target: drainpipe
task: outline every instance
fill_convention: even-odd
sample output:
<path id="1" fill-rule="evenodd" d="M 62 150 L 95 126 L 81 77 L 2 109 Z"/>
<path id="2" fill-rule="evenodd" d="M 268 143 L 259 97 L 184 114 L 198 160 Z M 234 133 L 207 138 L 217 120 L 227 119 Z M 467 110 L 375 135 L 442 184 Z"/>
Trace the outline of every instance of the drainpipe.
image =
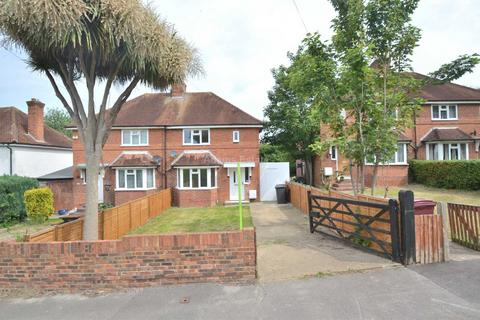
<path id="1" fill-rule="evenodd" d="M 417 153 L 418 153 L 417 135 L 416 118 L 416 112 L 414 109 L 414 116 L 413 120 L 414 126 L 413 125 L 414 131 L 414 143 L 413 147 L 414 151 L 414 159 L 417 159 L 418 157 Z"/>
<path id="2" fill-rule="evenodd" d="M 3 144 L 8 150 L 9 148 L 9 175 L 12 176 L 13 174 L 13 150 L 10 145 L 11 144 Z"/>

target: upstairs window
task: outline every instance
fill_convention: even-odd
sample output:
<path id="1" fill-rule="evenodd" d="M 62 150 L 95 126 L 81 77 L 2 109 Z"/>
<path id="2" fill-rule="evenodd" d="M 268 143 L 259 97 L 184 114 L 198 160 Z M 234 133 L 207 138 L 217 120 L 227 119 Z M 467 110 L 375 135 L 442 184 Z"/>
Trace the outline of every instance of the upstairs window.
<path id="1" fill-rule="evenodd" d="M 124 146 L 137 146 L 148 145 L 148 130 L 122 130 L 122 138 L 121 145 Z"/>
<path id="2" fill-rule="evenodd" d="M 236 130 L 237 131 L 233 131 L 233 142 L 235 143 L 239 143 L 240 141 L 240 132 Z"/>
<path id="3" fill-rule="evenodd" d="M 457 106 L 455 105 L 432 105 L 432 120 L 457 120 L 458 118 L 457 110 Z"/>
<path id="4" fill-rule="evenodd" d="M 206 145 L 210 144 L 210 130 L 208 129 L 184 129 L 183 132 L 183 144 L 186 145 Z"/>

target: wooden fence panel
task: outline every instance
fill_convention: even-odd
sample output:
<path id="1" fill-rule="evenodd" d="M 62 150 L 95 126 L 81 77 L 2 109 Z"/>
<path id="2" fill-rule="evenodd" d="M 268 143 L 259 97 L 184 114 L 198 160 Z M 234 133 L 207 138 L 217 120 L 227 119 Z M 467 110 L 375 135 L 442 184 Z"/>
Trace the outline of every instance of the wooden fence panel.
<path id="1" fill-rule="evenodd" d="M 442 216 L 438 214 L 430 214 L 428 215 L 415 215 L 415 235 L 416 263 L 426 264 L 446 261 L 446 249 L 444 245 L 445 241 L 444 236 L 444 226 Z"/>
<path id="2" fill-rule="evenodd" d="M 171 207 L 172 201 L 172 194 L 171 189 L 166 189 L 161 191 L 126 203 L 116 207 L 107 209 L 99 214 L 99 239 L 110 240 L 118 239 L 127 234 L 132 230 L 146 223 L 148 219 L 155 217 Z M 32 242 L 71 241 L 83 240 L 83 225 L 84 219 L 80 218 L 71 222 L 60 224 L 46 230 L 30 235 L 26 235 L 25 241 Z"/>
<path id="3" fill-rule="evenodd" d="M 462 245 L 476 250 L 480 250 L 480 206 L 465 205 L 461 204 L 448 203 L 448 212 L 450 225 L 451 239 L 456 242 Z"/>

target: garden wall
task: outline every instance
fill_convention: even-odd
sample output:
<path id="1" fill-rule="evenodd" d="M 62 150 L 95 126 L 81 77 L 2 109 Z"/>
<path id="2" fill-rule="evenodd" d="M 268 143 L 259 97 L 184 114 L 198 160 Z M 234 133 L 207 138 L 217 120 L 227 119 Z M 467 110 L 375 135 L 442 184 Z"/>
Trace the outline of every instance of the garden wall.
<path id="1" fill-rule="evenodd" d="M 255 229 L 249 228 L 242 231 L 137 236 L 125 236 L 121 240 L 33 243 L 0 242 L 0 288 L 6 293 L 42 293 L 53 292 L 57 293 L 94 292 L 117 289 L 148 286 L 208 282 L 244 283 L 254 281 L 256 274 L 256 260 Z"/>

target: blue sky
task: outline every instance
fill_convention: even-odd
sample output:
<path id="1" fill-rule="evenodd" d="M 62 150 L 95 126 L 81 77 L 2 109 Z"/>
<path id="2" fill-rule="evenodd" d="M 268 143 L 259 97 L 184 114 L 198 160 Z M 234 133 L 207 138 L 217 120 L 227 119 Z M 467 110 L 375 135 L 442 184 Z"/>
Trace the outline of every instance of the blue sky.
<path id="1" fill-rule="evenodd" d="M 227 1 L 213 0 L 159 0 L 151 2 L 160 15 L 175 25 L 176 29 L 199 50 L 206 73 L 202 78 L 192 79 L 187 82 L 187 91 L 212 91 L 258 118 L 262 118 L 262 110 L 268 102 L 267 92 L 274 83 L 269 70 L 287 61 L 286 52 L 295 50 L 306 33 L 305 28 L 296 10 L 292 0 L 231 0 Z M 480 52 L 480 8 L 478 0 L 421 0 L 419 7 L 414 16 L 414 24 L 422 29 L 422 38 L 412 57 L 412 64 L 416 72 L 427 73 L 465 53 Z M 0 48 L 1 71 L 0 76 L 0 106 L 15 106 L 25 111 L 26 107 L 25 101 L 35 97 L 45 102 L 48 108 L 61 106 L 45 76 L 30 70 L 28 66 L 22 59 L 22 53 L 17 51 L 12 53 Z M 331 38 L 330 26 L 334 13 L 327 0 L 296 0 L 301 15 L 309 32 L 319 31 L 324 39 Z M 480 88 L 480 66 L 474 72 L 459 79 L 456 83 Z M 148 92 L 154 91 L 141 85 L 133 92 L 132 97 Z M 121 88 L 115 88 L 112 93 L 112 100 L 120 92 Z"/>

